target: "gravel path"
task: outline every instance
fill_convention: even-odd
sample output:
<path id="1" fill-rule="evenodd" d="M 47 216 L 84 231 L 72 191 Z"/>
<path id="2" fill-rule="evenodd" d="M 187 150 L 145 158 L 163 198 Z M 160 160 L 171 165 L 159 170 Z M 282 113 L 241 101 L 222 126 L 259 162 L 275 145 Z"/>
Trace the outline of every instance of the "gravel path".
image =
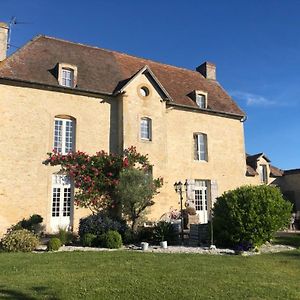
<path id="1" fill-rule="evenodd" d="M 158 246 L 149 246 L 148 250 L 144 251 L 141 250 L 141 248 L 133 245 L 129 245 L 131 246 L 124 247 L 120 250 L 131 251 L 143 252 L 152 253 L 196 253 L 200 254 L 221 255 L 231 255 L 235 254 L 234 250 L 230 249 L 222 249 L 220 248 L 212 249 L 208 247 L 198 247 L 176 246 L 170 246 L 169 245 L 167 249 L 163 249 Z M 268 243 L 262 246 L 261 246 L 258 252 L 251 252 L 253 251 L 243 253 L 244 256 L 249 256 L 258 254 L 263 253 L 275 253 L 285 251 L 295 250 L 297 248 L 291 246 L 283 245 L 272 245 Z M 82 251 L 115 251 L 120 249 L 93 248 L 93 247 L 68 246 L 67 246 L 63 246 L 57 251 L 61 252 Z M 46 251 L 45 247 L 41 247 L 40 251 Z"/>

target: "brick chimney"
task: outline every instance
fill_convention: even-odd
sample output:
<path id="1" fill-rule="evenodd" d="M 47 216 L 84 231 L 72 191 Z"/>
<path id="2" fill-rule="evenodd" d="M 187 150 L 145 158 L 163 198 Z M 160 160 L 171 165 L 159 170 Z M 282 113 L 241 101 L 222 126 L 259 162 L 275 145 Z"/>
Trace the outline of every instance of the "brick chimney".
<path id="1" fill-rule="evenodd" d="M 8 29 L 8 25 L 6 23 L 0 22 L 0 62 L 3 61 L 6 57 L 7 51 L 7 47 Z"/>
<path id="2" fill-rule="evenodd" d="M 202 74 L 205 78 L 210 79 L 216 80 L 216 65 L 210 62 L 204 62 L 204 63 L 197 67 L 196 70 L 197 71 Z"/>

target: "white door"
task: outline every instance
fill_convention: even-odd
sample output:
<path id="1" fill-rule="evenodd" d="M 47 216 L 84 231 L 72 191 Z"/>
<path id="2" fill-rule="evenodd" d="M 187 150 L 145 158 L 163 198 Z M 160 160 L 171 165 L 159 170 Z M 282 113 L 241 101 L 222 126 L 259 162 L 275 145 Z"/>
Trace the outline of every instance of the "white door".
<path id="1" fill-rule="evenodd" d="M 71 220 L 73 212 L 72 197 L 72 189 L 70 180 L 67 176 L 63 175 L 52 175 L 52 197 L 51 220 L 51 228 L 52 232 L 57 232 L 59 228 L 70 229 L 71 224 Z"/>
<path id="2" fill-rule="evenodd" d="M 208 223 L 208 203 L 207 186 L 207 182 L 203 180 L 195 180 L 194 193 L 194 200 L 196 213 L 198 214 L 199 218 L 199 222 L 203 224 L 204 223 Z"/>

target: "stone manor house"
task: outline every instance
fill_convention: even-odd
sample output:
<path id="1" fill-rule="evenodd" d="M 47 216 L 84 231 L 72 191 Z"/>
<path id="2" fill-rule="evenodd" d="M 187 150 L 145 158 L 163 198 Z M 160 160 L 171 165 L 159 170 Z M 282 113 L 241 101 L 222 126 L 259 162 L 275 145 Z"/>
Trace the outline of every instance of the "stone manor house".
<path id="1" fill-rule="evenodd" d="M 216 198 L 224 192 L 244 184 L 270 183 L 282 174 L 270 165 L 264 154 L 246 160 L 243 125 L 245 114 L 220 85 L 216 78 L 216 65 L 205 61 L 193 71 L 121 53 L 44 36 L 37 36 L 10 57 L 6 57 L 7 25 L 0 22 L 0 234 L 14 223 L 35 213 L 43 217 L 47 232 L 55 232 L 60 225 L 76 229 L 80 217 L 89 214 L 87 210 L 74 208 L 72 200 L 74 190 L 70 180 L 58 172 L 60 168 L 42 165 L 47 153 L 55 149 L 62 153 L 80 150 L 92 154 L 100 150 L 119 152 L 133 145 L 143 154 L 148 154 L 153 167 L 153 177 L 163 177 L 164 184 L 148 214 L 149 219 L 156 220 L 165 213 L 178 208 L 178 197 L 172 184 L 180 180 L 189 182 L 185 200 L 196 209 L 199 223 L 208 222 L 210 210 Z"/>

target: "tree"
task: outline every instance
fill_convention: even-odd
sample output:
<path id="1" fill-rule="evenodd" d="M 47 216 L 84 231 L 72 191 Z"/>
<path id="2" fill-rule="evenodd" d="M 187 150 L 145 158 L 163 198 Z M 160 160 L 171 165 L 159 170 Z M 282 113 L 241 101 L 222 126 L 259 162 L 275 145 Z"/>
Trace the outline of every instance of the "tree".
<path id="1" fill-rule="evenodd" d="M 158 193 L 158 189 L 162 184 L 161 180 L 152 180 L 152 176 L 141 170 L 133 168 L 122 169 L 120 176 L 119 183 L 117 187 L 117 194 L 120 198 L 121 205 L 123 214 L 127 220 L 131 222 L 131 226 L 132 230 L 134 230 L 138 221 L 144 213 L 146 208 L 154 204 L 153 196 Z"/>
<path id="2" fill-rule="evenodd" d="M 236 246 L 246 244 L 254 246 L 258 246 L 271 239 L 276 231 L 285 227 L 289 224 L 292 209 L 291 204 L 284 200 L 279 189 L 275 187 L 264 185 L 258 186 L 244 186 L 231 191 L 225 192 L 222 196 L 218 197 L 213 209 L 213 220 L 215 237 L 218 244 L 229 246 Z"/>
<path id="3" fill-rule="evenodd" d="M 48 153 L 48 158 L 42 163 L 53 166 L 60 165 L 61 171 L 73 180 L 76 190 L 74 200 L 75 204 L 80 207 L 89 208 L 94 214 L 104 209 L 110 211 L 119 206 L 118 196 L 116 198 L 116 187 L 118 184 L 121 171 L 128 168 L 133 168 L 145 171 L 151 168 L 147 155 L 143 155 L 137 152 L 135 147 L 130 147 L 121 154 L 109 154 L 104 151 L 100 151 L 93 155 L 88 155 L 87 153 L 79 151 L 70 153 L 63 155 L 55 151 Z M 158 179 L 154 181 L 160 182 L 160 179 Z"/>

